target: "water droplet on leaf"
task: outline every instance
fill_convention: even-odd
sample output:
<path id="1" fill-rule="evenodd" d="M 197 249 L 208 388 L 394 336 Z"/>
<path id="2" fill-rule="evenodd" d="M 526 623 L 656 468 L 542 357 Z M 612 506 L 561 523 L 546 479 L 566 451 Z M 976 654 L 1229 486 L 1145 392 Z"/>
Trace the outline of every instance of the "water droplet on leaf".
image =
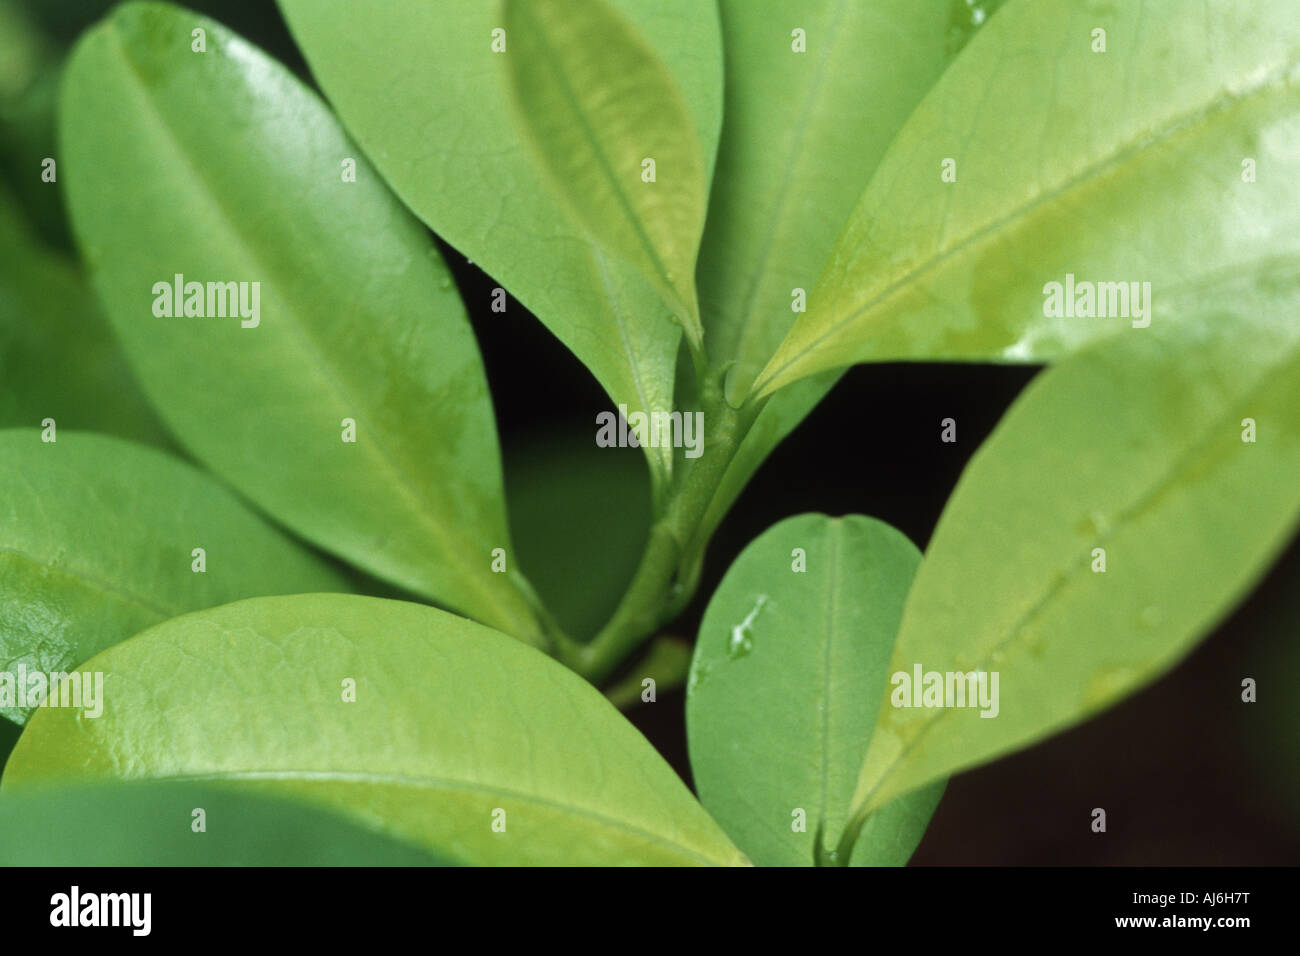
<path id="1" fill-rule="evenodd" d="M 745 656 L 753 650 L 754 630 L 754 622 L 769 600 L 766 595 L 760 595 L 753 609 L 749 612 L 741 623 L 732 627 L 727 649 L 728 656 L 733 659 Z"/>
<path id="2" fill-rule="evenodd" d="M 953 0 L 952 4 L 948 39 L 949 55 L 955 54 L 965 46 L 976 32 L 1002 4 L 1006 0 Z"/>

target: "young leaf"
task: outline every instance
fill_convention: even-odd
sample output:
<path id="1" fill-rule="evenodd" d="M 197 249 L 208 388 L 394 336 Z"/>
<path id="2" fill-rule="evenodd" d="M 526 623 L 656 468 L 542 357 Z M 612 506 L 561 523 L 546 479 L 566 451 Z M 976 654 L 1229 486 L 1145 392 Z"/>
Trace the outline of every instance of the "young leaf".
<path id="1" fill-rule="evenodd" d="M 879 167 L 838 243 L 809 306 L 755 385 L 762 394 L 822 370 L 858 362 L 915 359 L 1048 360 L 1138 322 L 1154 321 L 1177 321 L 1166 305 L 1170 295 L 1202 275 L 1239 273 L 1263 257 L 1300 253 L 1300 207 L 1290 186 L 1300 175 L 1300 154 L 1291 146 L 1300 136 L 1300 23 L 1291 0 L 1260 0 L 1247 18 L 1231 0 L 1155 0 L 1095 8 L 1068 0 L 1021 0 L 1008 5 L 981 30 L 908 121 Z M 1143 307 L 1119 300 L 1080 319 L 1046 294 L 1050 283 L 1065 285 L 1068 275 L 1086 282 L 1151 283 Z"/>
<path id="2" fill-rule="evenodd" d="M 424 866 L 445 864 L 423 850 L 367 830 L 336 814 L 303 804 L 207 784 L 185 783 L 140 783 L 44 788 L 28 793 L 6 794 L 0 801 L 0 866 Z"/>
<path id="3" fill-rule="evenodd" d="M 395 836 L 471 864 L 737 864 L 745 861 L 650 744 L 587 682 L 547 656 L 475 623 L 426 606 L 347 595 L 302 595 L 246 601 L 171 620 L 89 661 L 85 670 L 104 672 L 105 713 L 97 720 L 83 719 L 73 708 L 39 710 L 16 747 L 4 775 L 4 796 L 46 781 L 68 778 L 193 779 L 227 782 L 250 792 L 292 796 L 341 811 Z"/>
<path id="4" fill-rule="evenodd" d="M 155 450 L 107 436 L 56 431 L 56 442 L 44 443 L 37 429 L 0 430 L 0 668 L 14 674 L 20 665 L 40 673 L 62 672 L 149 626 L 179 614 L 257 595 L 349 589 L 342 575 L 265 523 L 221 484 L 187 464 Z M 15 687 L 0 683 L 0 714 L 22 724 L 31 708 L 19 706 Z"/>
<path id="5" fill-rule="evenodd" d="M 606 256 L 560 203 L 517 121 L 510 94 L 509 64 L 514 41 L 505 31 L 500 5 L 476 0 L 398 0 L 361 6 L 349 0 L 279 0 L 285 16 L 316 77 L 350 129 L 403 200 L 441 236 L 487 271 L 543 322 L 589 368 L 614 401 L 633 411 L 671 411 L 673 382 L 681 331 L 656 293 L 633 269 Z M 721 114 L 721 47 L 715 7 L 692 0 L 619 0 L 614 4 L 648 40 L 686 98 L 706 167 L 710 177 Z M 660 476 L 670 471 L 671 449 L 644 447 Z"/>
<path id="6" fill-rule="evenodd" d="M 706 337 L 714 360 L 735 359 L 727 387 L 728 399 L 737 406 L 796 319 L 797 290 L 812 291 L 839 232 L 889 143 L 948 62 L 949 4 L 894 0 L 872 3 L 808 0 L 793 6 L 786 0 L 723 0 L 720 5 L 726 56 L 725 113 L 716 175 L 698 271 Z"/>
<path id="7" fill-rule="evenodd" d="M 31 231 L 8 194 L 0 190 L 0 353 L 0 427 L 38 426 L 47 418 L 54 419 L 57 428 L 106 432 L 169 449 L 171 440 L 141 394 L 92 293 L 73 264 L 43 244 Z"/>
<path id="8" fill-rule="evenodd" d="M 174 433 L 194 455 L 291 529 L 376 575 L 538 643 L 539 629 L 517 573 L 507 533 L 494 424 L 481 359 L 451 279 L 423 228 L 403 211 L 319 100 L 277 63 L 212 21 L 163 4 L 130 2 L 85 36 L 68 66 L 61 117 L 65 172 L 74 225 L 100 294 L 144 388 Z M 192 52 L 191 29 L 206 30 L 205 52 Z"/>
<path id="9" fill-rule="evenodd" d="M 513 45 L 508 60 L 524 127 L 534 141 L 559 195 L 593 237 L 614 256 L 635 266 L 672 306 L 690 341 L 698 346 L 702 340 L 694 274 L 706 206 L 704 161 L 687 106 L 671 75 L 633 25 L 603 0 L 505 0 L 504 21 Z"/>
<path id="10" fill-rule="evenodd" d="M 702 623 L 688 682 L 687 727 L 692 769 L 701 801 L 745 852 L 759 865 L 811 865 L 822 856 L 816 838 L 832 849 L 848 817 L 854 784 L 869 742 L 887 678 L 886 670 L 907 591 L 921 556 L 907 537 L 879 521 L 859 516 L 836 519 L 810 513 L 782 521 L 753 541 L 732 565 L 709 604 Z M 944 786 L 938 783 L 894 803 L 872 819 L 851 856 L 854 865 L 903 865 L 916 847 L 941 796 Z"/>
<path id="11" fill-rule="evenodd" d="M 1294 321 L 1300 268 L 1284 263 L 1255 277 L 1191 292 L 1185 318 L 1113 338 L 1060 364 L 1034 381 L 972 460 L 943 513 L 906 606 L 890 671 L 998 673 L 996 717 L 985 719 L 977 708 L 894 706 L 892 698 L 884 703 L 855 794 L 855 810 L 868 811 L 915 787 L 1014 750 L 1096 713 L 1170 669 L 1242 597 L 1284 544 L 1300 516 L 1300 328 Z M 1267 304 L 1247 293 L 1260 287 L 1288 291 Z"/>

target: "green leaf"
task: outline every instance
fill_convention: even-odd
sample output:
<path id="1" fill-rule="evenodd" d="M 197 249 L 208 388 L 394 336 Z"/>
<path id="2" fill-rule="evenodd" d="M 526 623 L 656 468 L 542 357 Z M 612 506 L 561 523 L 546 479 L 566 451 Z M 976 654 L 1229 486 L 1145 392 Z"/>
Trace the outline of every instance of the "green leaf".
<path id="1" fill-rule="evenodd" d="M 1020 0 L 1005 7 L 972 41 L 909 120 L 882 161 L 832 254 L 830 265 L 803 315 L 754 387 L 765 394 L 808 374 L 857 362 L 917 359 L 1052 360 L 1131 325 L 1127 317 L 1050 318 L 1045 288 L 1051 282 L 1150 282 L 1155 322 L 1176 321 L 1167 298 L 1205 274 L 1233 275 L 1266 257 L 1300 253 L 1300 205 L 1291 184 L 1300 176 L 1300 155 L 1291 145 L 1300 137 L 1300 25 L 1291 0 L 1260 0 L 1246 18 L 1231 0 L 1162 0 L 1095 7 L 1066 0 Z M 942 181 L 943 162 L 954 160 L 956 182 Z M 1105 30 L 1105 52 L 1094 52 L 1094 30 Z M 1253 161 L 1256 181 L 1247 180 L 1246 160 Z"/>
<path id="2" fill-rule="evenodd" d="M 811 513 L 781 521 L 753 541 L 734 562 L 707 607 L 695 651 L 688 685 L 687 726 L 692 770 L 701 800 L 737 844 L 759 865 L 812 865 L 818 856 L 818 834 L 832 847 L 848 817 L 855 782 L 869 743 L 906 594 L 921 556 L 906 536 L 880 521 L 859 516 L 836 519 Z M 897 801 L 873 819 L 851 855 L 853 865 L 903 865 L 915 849 L 942 794 L 942 783 Z M 801 810 L 807 830 L 793 830 Z"/>
<path id="3" fill-rule="evenodd" d="M 171 429 L 194 455 L 295 532 L 381 577 L 536 643 L 542 640 L 508 541 L 494 423 L 481 358 L 451 278 L 424 229 L 403 211 L 321 102 L 282 67 L 215 22 L 164 4 L 132 3 L 120 7 L 81 41 L 68 67 L 60 121 L 73 222 L 101 297 L 147 393 Z M 260 282 L 260 316 L 159 318 L 159 301 L 176 274 L 199 283 Z M 511 574 L 492 574 L 493 550 L 503 548 Z M 191 29 L 206 29 L 206 53 L 191 52 Z M 346 161 L 356 160 L 356 182 L 346 182 Z M 343 440 L 349 421 L 355 425 L 355 443 Z"/>
<path id="4" fill-rule="evenodd" d="M 1300 326 L 1293 320 L 1300 297 L 1300 266 L 1281 262 L 1255 276 L 1189 290 L 1178 321 L 1132 331 L 1070 358 L 1034 381 L 975 455 L 943 513 L 907 603 L 890 672 L 997 672 L 997 717 L 985 720 L 977 708 L 883 706 L 855 795 L 855 808 L 866 811 L 931 780 L 982 763 L 1085 719 L 1158 677 L 1181 659 L 1247 592 L 1289 537 L 1300 514 Z M 1248 418 L 1257 424 L 1257 441 L 1243 441 Z"/>
<path id="5" fill-rule="evenodd" d="M 39 426 L 46 417 L 54 419 L 58 428 L 101 431 L 166 448 L 172 443 L 142 395 L 89 288 L 74 265 L 44 245 L 28 228 L 8 195 L 0 189 L 0 350 L 0 427 Z"/>
<path id="6" fill-rule="evenodd" d="M 670 303 L 689 340 L 698 348 L 702 339 L 694 273 L 706 209 L 705 161 L 694 132 L 690 110 L 668 70 L 633 25 L 603 0 L 505 0 L 503 22 L 513 44 L 508 60 L 523 127 L 534 139 L 556 191 L 592 236 L 609 254 L 632 265 Z"/>
<path id="7" fill-rule="evenodd" d="M 421 850 L 367 830 L 335 814 L 299 803 L 204 784 L 158 783 L 62 787 L 0 797 L 0 866 L 416 866 L 441 865 L 437 859 Z M 201 819 L 204 830 L 195 829 Z"/>
<path id="8" fill-rule="evenodd" d="M 735 359 L 727 384 L 728 399 L 737 406 L 796 319 L 794 289 L 811 292 L 842 227 L 893 137 L 948 62 L 949 5 L 901 0 L 867 3 L 850 0 L 811 0 L 792 7 L 788 0 L 722 0 L 720 5 L 726 56 L 726 98 L 718 168 L 700 260 L 699 278 L 709 352 L 717 360 Z"/>
<path id="9" fill-rule="evenodd" d="M 0 671 L 62 672 L 143 629 L 179 614 L 257 595 L 349 589 L 340 573 L 265 523 L 222 485 L 189 465 L 152 449 L 106 436 L 58 431 L 55 443 L 44 443 L 38 429 L 8 429 L 0 432 Z M 22 724 L 31 708 L 17 706 L 16 687 L 0 683 L 0 714 Z M 196 571 L 195 548 L 203 548 L 203 572 Z"/>
<path id="10" fill-rule="evenodd" d="M 510 92 L 511 37 L 504 53 L 493 53 L 493 30 L 504 29 L 500 5 L 479 0 L 399 0 L 362 6 L 348 0 L 279 0 L 285 16 L 316 77 L 350 129 L 403 200 L 442 237 L 482 267 L 540 319 L 589 368 L 614 401 L 634 411 L 671 411 L 672 389 L 681 331 L 656 292 L 632 269 L 607 257 L 561 204 L 517 120 Z M 685 96 L 710 177 L 721 117 L 721 53 L 716 8 L 691 0 L 619 0 L 614 5 L 645 36 Z M 671 469 L 671 449 L 644 449 L 661 480 Z"/>
<path id="11" fill-rule="evenodd" d="M 302 595 L 245 601 L 168 621 L 97 657 L 85 669 L 104 672 L 105 714 L 89 721 L 70 708 L 38 711 L 9 759 L 2 798 L 20 789 L 64 778 L 188 779 L 237 783 L 249 792 L 293 796 L 342 811 L 394 836 L 474 864 L 732 864 L 745 862 L 659 755 L 592 686 L 554 660 L 483 626 L 426 606 L 347 595 Z"/>

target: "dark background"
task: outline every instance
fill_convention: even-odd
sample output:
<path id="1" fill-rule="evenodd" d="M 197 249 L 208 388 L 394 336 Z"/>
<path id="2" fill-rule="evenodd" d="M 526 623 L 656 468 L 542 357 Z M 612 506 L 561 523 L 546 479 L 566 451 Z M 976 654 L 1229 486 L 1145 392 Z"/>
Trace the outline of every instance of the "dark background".
<path id="1" fill-rule="evenodd" d="M 1300 864 L 1300 641 L 1300 543 L 1294 542 L 1256 592 L 1180 666 L 1143 692 L 1083 725 L 1026 750 L 953 779 L 912 864 Z M 968 365 L 900 364 L 856 367 L 762 468 L 715 536 L 699 593 L 672 632 L 693 639 L 703 608 L 726 568 L 748 542 L 781 518 L 809 511 L 868 514 L 897 526 L 923 549 L 964 464 L 1038 368 Z M 443 246 L 465 297 L 486 363 L 500 429 L 515 537 L 525 569 L 561 609 L 584 604 L 584 591 L 571 592 L 574 580 L 588 586 L 585 603 L 607 608 L 619 595 L 609 579 L 629 575 L 647 520 L 648 490 L 639 452 L 594 452 L 595 414 L 612 405 L 584 367 L 513 299 L 504 315 L 487 308 L 494 282 Z M 190 2 L 276 55 L 306 80 L 310 77 L 272 3 L 263 0 Z M 628 714 L 688 782 L 682 691 L 672 691 Z M 67 43 L 112 3 L 107 0 L 28 0 L 29 13 L 59 42 Z M 67 245 L 66 227 L 47 210 L 31 209 L 49 242 Z M 1259 703 L 1240 702 L 1240 680 L 1250 675 L 1259 681 Z M 939 442 L 939 421 L 949 416 L 958 422 L 958 443 Z M 1108 833 L 1090 832 L 1093 807 L 1107 809 Z M 13 182 L 15 157 L 5 149 L 0 170 Z M 7 753 L 14 731 L 0 727 L 0 754 Z"/>

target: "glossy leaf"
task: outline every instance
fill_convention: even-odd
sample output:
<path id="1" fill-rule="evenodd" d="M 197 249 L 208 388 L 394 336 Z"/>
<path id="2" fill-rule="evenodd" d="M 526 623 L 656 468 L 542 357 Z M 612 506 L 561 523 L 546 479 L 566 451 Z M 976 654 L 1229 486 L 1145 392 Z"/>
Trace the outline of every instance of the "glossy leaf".
<path id="1" fill-rule="evenodd" d="M 745 852 L 759 865 L 813 865 L 819 832 L 827 850 L 832 849 L 847 819 L 856 779 L 872 735 L 904 600 L 921 556 L 907 537 L 882 522 L 859 516 L 836 519 L 810 514 L 787 519 L 768 529 L 742 552 L 711 599 L 700 629 L 688 684 L 687 727 L 692 769 L 701 801 Z M 940 783 L 892 804 L 870 821 L 851 856 L 854 865 L 904 865 L 919 841 L 944 790 Z M 795 832 L 800 813 L 806 830 Z"/>
<path id="2" fill-rule="evenodd" d="M 1051 360 L 1142 321 L 1177 321 L 1165 307 L 1169 297 L 1205 275 L 1246 273 L 1261 258 L 1300 253 L 1300 206 L 1290 185 L 1300 176 L 1300 84 L 1300 23 L 1290 0 L 1262 0 L 1246 18 L 1231 0 L 1155 0 L 1097 8 L 1067 0 L 1020 0 L 1007 5 L 976 36 L 899 133 L 836 245 L 828 270 L 802 316 L 755 386 L 763 394 L 815 372 L 856 362 L 906 359 Z M 1150 282 L 1153 310 L 1140 317 L 1131 302 L 1123 317 L 1058 318 L 1046 292 L 1049 282 L 1065 284 L 1069 275 L 1083 282 Z"/>
<path id="3" fill-rule="evenodd" d="M 8 195 L 0 191 L 0 339 L 0 427 L 40 426 L 44 419 L 53 418 L 58 428 L 106 432 L 167 448 L 171 446 L 170 439 L 143 398 L 94 296 L 73 264 L 46 246 L 33 234 Z"/>
<path id="4" fill-rule="evenodd" d="M 383 578 L 532 641 L 540 640 L 535 619 L 512 567 L 492 412 L 480 356 L 452 281 L 423 228 L 403 211 L 319 100 L 274 61 L 212 21 L 163 4 L 133 3 L 121 7 L 82 40 L 68 68 L 61 118 L 67 185 L 74 224 L 99 292 L 146 391 L 174 433 L 200 460 L 297 533 Z M 158 317 L 176 275 L 201 283 L 244 282 L 249 314 L 254 282 L 261 284 L 258 317 Z M 205 28 L 207 53 L 191 52 L 191 28 Z M 492 574 L 493 550 L 503 548 L 511 574 Z M 203 311 L 222 309 L 209 291 Z M 353 161 L 357 181 L 346 181 Z"/>
<path id="5" fill-rule="evenodd" d="M 669 302 L 691 341 L 698 346 L 702 338 L 694 275 L 706 204 L 705 164 L 687 105 L 668 70 L 632 24 L 604 0 L 504 0 L 504 23 L 513 44 L 508 60 L 522 124 L 536 142 L 541 160 L 558 194 L 592 236 L 611 255 L 632 265 Z"/>
<path id="6" fill-rule="evenodd" d="M 905 608 L 890 673 L 987 671 L 999 674 L 995 719 L 969 707 L 897 707 L 885 700 L 855 796 L 855 806 L 871 809 L 917 786 L 1022 747 L 1105 708 L 1170 669 L 1241 599 L 1286 542 L 1300 516 L 1300 328 L 1293 319 L 1300 296 L 1300 267 L 1284 262 L 1250 278 L 1193 289 L 1178 307 L 1183 319 L 1124 334 L 1067 360 L 1034 381 L 970 462 L 940 520 Z M 1246 442 L 1247 418 L 1257 424 L 1256 441 Z M 1270 288 L 1270 302 L 1251 293 Z"/>
<path id="7" fill-rule="evenodd" d="M 43 443 L 39 429 L 0 430 L 0 671 L 62 672 L 151 625 L 183 613 L 255 595 L 349 589 L 343 575 L 263 521 L 221 484 L 189 465 L 153 449 L 101 435 L 58 431 L 55 443 Z M 0 714 L 22 724 L 29 712 L 0 687 Z"/>
<path id="8" fill-rule="evenodd" d="M 471 864 L 724 864 L 745 862 L 659 755 L 592 686 L 552 659 L 483 626 L 426 606 L 347 595 L 303 595 L 246 601 L 168 621 L 97 657 L 85 669 L 104 671 L 105 714 L 97 720 L 82 719 L 74 709 L 41 709 L 11 755 L 0 796 L 62 778 L 193 779 L 229 782 L 251 792 L 292 796 L 345 812 L 384 832 Z M 356 700 L 346 701 L 351 680 Z"/>
<path id="9" fill-rule="evenodd" d="M 0 796 L 0 866 L 438 866 L 439 860 L 420 849 L 371 832 L 335 814 L 298 803 L 205 784 L 155 783 L 64 787 Z"/>
<path id="10" fill-rule="evenodd" d="M 910 0 L 864 3 L 847 0 L 813 0 L 792 6 L 787 0 L 722 0 L 720 7 L 726 54 L 725 111 L 718 165 L 698 274 L 709 350 L 715 361 L 735 359 L 726 394 L 737 405 L 796 320 L 794 290 L 812 291 L 836 239 L 892 138 L 947 64 L 951 4 Z"/>
<path id="11" fill-rule="evenodd" d="M 613 400 L 635 411 L 672 410 L 673 382 L 681 331 L 655 291 L 635 271 L 603 254 L 558 200 L 511 103 L 509 65 L 513 41 L 506 35 L 505 53 L 493 53 L 494 30 L 505 30 L 500 4 L 477 0 L 401 0 L 361 6 L 349 0 L 279 0 L 285 16 L 316 77 L 349 128 L 395 190 L 432 229 L 494 277 L 541 320 L 589 368 Z M 690 0 L 618 0 L 613 5 L 640 31 L 669 70 L 688 105 L 710 177 L 721 117 L 721 53 L 716 8 Z M 644 449 L 661 477 L 671 469 L 670 449 Z"/>

